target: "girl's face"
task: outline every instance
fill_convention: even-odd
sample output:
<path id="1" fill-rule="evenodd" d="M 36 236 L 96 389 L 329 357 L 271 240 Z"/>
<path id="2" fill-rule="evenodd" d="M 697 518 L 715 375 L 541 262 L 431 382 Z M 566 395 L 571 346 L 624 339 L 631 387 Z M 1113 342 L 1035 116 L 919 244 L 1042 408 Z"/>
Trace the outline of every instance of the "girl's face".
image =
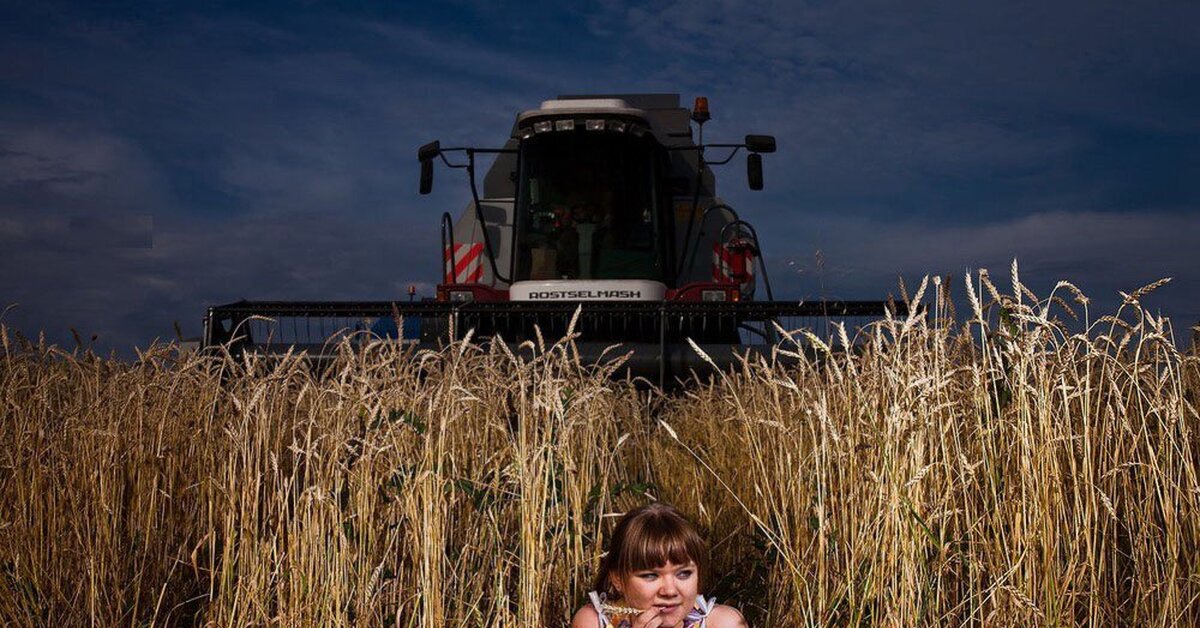
<path id="1" fill-rule="evenodd" d="M 698 593 L 698 571 L 695 563 L 690 561 L 685 564 L 680 564 L 669 562 L 661 567 L 636 571 L 620 576 L 612 576 L 612 584 L 622 598 L 624 605 L 644 610 L 655 610 L 662 616 L 661 626 L 670 627 L 681 625 L 685 617 L 692 609 Z"/>

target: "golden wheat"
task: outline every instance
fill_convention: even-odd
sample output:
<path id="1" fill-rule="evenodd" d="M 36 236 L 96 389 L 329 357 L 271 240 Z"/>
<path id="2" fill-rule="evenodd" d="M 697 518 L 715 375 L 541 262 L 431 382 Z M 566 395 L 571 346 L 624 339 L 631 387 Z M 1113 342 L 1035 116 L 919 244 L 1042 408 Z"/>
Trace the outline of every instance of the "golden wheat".
<path id="1" fill-rule="evenodd" d="M 1160 282 L 1132 292 L 1120 311 L 1092 322 L 1078 288 L 1060 283 L 1084 309 L 1080 323 L 1059 322 L 1068 305 L 1052 294 L 1041 300 L 1018 281 L 1006 296 L 982 273 L 965 281 L 972 322 L 957 324 L 946 281 L 932 281 L 930 317 L 890 318 L 855 335 L 835 326 L 831 339 L 785 330 L 789 343 L 774 354 L 668 398 L 579 365 L 568 341 L 521 349 L 460 344 L 420 355 L 390 343 L 344 344 L 336 363 L 317 374 L 304 360 L 183 354 L 171 346 L 151 347 L 132 363 L 21 341 L 0 325 L 0 621 L 6 625 L 168 625 L 559 626 L 583 604 L 615 514 L 653 498 L 668 500 L 692 514 L 711 542 L 714 568 L 704 592 L 740 607 L 756 625 L 1191 625 L 1200 622 L 1200 358 L 1176 349 L 1170 326 L 1140 305 Z"/>

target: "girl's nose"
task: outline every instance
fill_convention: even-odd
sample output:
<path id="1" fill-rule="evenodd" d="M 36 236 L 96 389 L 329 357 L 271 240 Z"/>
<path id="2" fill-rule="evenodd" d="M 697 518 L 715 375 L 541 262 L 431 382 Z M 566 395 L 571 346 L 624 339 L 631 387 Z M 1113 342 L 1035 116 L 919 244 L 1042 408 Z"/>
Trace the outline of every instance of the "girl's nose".
<path id="1" fill-rule="evenodd" d="M 677 591 L 677 584 L 674 577 L 668 576 L 661 579 L 660 594 L 664 597 L 672 597 Z"/>

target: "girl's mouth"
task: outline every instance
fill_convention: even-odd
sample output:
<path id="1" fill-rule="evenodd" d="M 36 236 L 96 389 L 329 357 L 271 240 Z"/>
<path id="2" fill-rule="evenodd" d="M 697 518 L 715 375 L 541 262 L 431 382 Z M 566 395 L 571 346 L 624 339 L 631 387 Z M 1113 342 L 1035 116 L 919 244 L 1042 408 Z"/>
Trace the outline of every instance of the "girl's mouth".
<path id="1" fill-rule="evenodd" d="M 669 615 L 673 613 L 677 610 L 679 606 L 677 605 L 656 605 L 656 608 L 659 609 L 660 615 Z"/>

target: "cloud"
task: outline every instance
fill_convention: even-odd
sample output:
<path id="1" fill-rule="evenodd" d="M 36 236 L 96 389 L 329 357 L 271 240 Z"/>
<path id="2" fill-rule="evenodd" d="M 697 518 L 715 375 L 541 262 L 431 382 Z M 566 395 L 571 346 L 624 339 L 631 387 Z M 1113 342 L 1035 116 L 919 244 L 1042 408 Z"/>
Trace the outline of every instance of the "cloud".
<path id="1" fill-rule="evenodd" d="M 417 284 L 421 295 L 431 296 L 438 269 L 436 222 L 431 220 L 426 228 L 415 228 L 405 220 L 358 222 L 345 215 L 289 212 L 281 214 L 256 214 L 211 224 L 191 219 L 156 226 L 152 247 L 50 247 L 44 240 L 63 236 L 67 225 L 26 224 L 9 218 L 2 223 L 0 290 L 5 305 L 21 305 L 7 315 L 4 322 L 29 334 L 44 329 L 52 341 L 67 342 L 72 327 L 87 335 L 98 333 L 102 346 L 126 351 L 155 337 L 172 337 L 172 321 L 178 321 L 187 335 L 198 335 L 204 307 L 243 299 L 268 300 L 360 300 L 404 298 L 408 284 Z M 13 230 L 27 237 L 10 237 Z M 45 237 L 30 238 L 32 232 Z"/>
<path id="2" fill-rule="evenodd" d="M 520 86 L 488 87 L 489 107 L 481 111 L 478 100 L 463 97 L 471 79 L 430 63 L 438 51 L 430 35 L 424 47 L 404 49 L 418 32 L 394 28 L 370 47 L 311 48 L 298 33 L 262 28 L 243 19 L 181 17 L 156 30 L 115 18 L 104 29 L 68 28 L 66 39 L 36 55 L 36 61 L 18 71 L 20 98 L 1 99 L 0 160 L 0 305 L 21 304 L 3 320 L 31 334 L 45 328 L 53 341 L 69 342 L 69 327 L 100 335 L 101 346 L 125 349 L 171 333 L 171 321 L 179 321 L 187 334 L 198 334 L 203 307 L 239 299 L 400 299 L 411 282 L 429 296 L 439 271 L 437 215 L 443 208 L 458 213 L 469 194 L 460 179 L 441 172 L 436 194 L 417 203 L 415 146 L 435 137 L 457 143 L 501 144 L 509 132 Z M 497 72 L 510 62 L 486 47 L 472 47 L 461 53 L 491 60 Z M 513 60 L 512 76 L 527 70 L 550 81 L 537 60 Z M 352 33 L 366 36 L 369 24 L 337 18 Z M 426 61 L 396 68 L 395 53 Z M 242 46 L 250 40 L 263 43 L 265 50 Z M 20 45 L 12 40 L 0 46 L 12 51 Z"/>
<path id="3" fill-rule="evenodd" d="M 1146 302 L 1190 325 L 1200 319 L 1200 273 L 1196 272 L 1194 234 L 1200 227 L 1200 211 L 1125 213 L 1056 211 L 1017 217 L 975 226 L 918 222 L 899 222 L 832 214 L 809 215 L 774 233 L 764 246 L 777 291 L 817 298 L 823 293 L 834 298 L 880 299 L 879 290 L 894 287 L 898 276 L 910 282 L 927 273 L 960 277 L 970 269 L 989 268 L 995 276 L 1005 276 L 1012 259 L 1018 259 L 1023 279 L 1038 295 L 1045 296 L 1058 280 L 1071 280 L 1103 308 L 1116 307 L 1119 290 L 1129 292 L 1163 277 L 1174 277 L 1174 282 Z"/>
<path id="4" fill-rule="evenodd" d="M 780 153 L 771 158 L 797 185 L 773 189 L 834 202 L 892 199 L 949 217 L 970 198 L 946 197 L 946 190 L 966 188 L 1002 194 L 1007 211 L 1034 213 L 1049 209 L 1041 199 L 1073 187 L 1078 204 L 1097 203 L 1116 190 L 1080 189 L 1093 160 L 1106 162 L 1109 179 L 1140 179 L 1137 162 L 1173 162 L 1191 158 L 1200 140 L 1200 119 L 1189 113 L 1200 99 L 1195 67 L 1200 63 L 1200 42 L 1190 28 L 1200 17 L 1200 4 L 1174 2 L 1148 7 L 1116 2 L 1007 3 L 999 5 L 926 3 L 732 2 L 720 0 L 661 3 L 603 2 L 589 19 L 594 31 L 618 33 L 624 71 L 644 85 L 662 85 L 712 97 L 711 138 L 746 131 L 774 133 L 780 137 Z M 1130 137 L 1162 135 L 1154 146 L 1141 146 L 1122 164 L 1118 156 L 1129 151 Z M 963 219 L 997 218 L 999 208 L 972 204 Z"/>
<path id="5" fill-rule="evenodd" d="M 587 9 L 537 6 L 520 18 L 480 3 L 425 8 L 419 19 L 382 12 L 345 13 L 311 6 L 279 16 L 222 8 L 129 15 L 58 5 L 27 18 L 0 45 L 6 90 L 0 96 L 0 300 L 23 304 L 4 320 L 62 336 L 70 324 L 123 348 L 169 332 L 173 319 L 197 334 L 202 306 L 238 299 L 362 299 L 399 297 L 407 284 L 437 279 L 437 215 L 462 211 L 469 194 L 459 171 L 440 170 L 433 196 L 417 198 L 415 147 L 434 138 L 446 144 L 495 146 L 504 140 L 516 113 L 558 93 L 665 91 L 712 96 L 715 119 L 704 132 L 710 140 L 736 139 L 744 132 L 775 133 L 781 150 L 766 160 L 767 191 L 748 197 L 736 166 L 720 173 L 722 194 L 760 229 L 781 295 L 815 294 L 874 299 L 894 286 L 896 274 L 961 273 L 966 267 L 1002 270 L 1018 256 L 1029 280 L 1044 288 L 1060 278 L 1073 279 L 1095 297 L 1130 289 L 1169 273 L 1178 279 L 1154 298 L 1175 311 L 1194 313 L 1198 295 L 1188 234 L 1195 233 L 1200 196 L 1186 176 L 1200 155 L 1195 68 L 1200 61 L 1195 4 L 1033 3 L 998 5 L 688 2 L 657 4 L 603 0 Z M 1164 178 L 1177 181 L 1170 199 L 1152 197 Z"/>
<path id="6" fill-rule="evenodd" d="M 137 145 L 117 135 L 78 125 L 0 125 L 0 202 L 11 211 L 13 205 L 36 206 L 39 211 L 65 211 L 76 214 L 142 208 L 163 202 L 166 195 L 161 176 Z"/>
<path id="7" fill-rule="evenodd" d="M 721 84 L 762 83 L 763 76 L 773 74 L 784 83 L 813 82 L 828 79 L 953 86 L 965 97 L 980 94 L 1025 99 L 1039 92 L 1051 97 L 1074 92 L 1083 84 L 1188 71 L 1200 50 L 1191 28 L 1200 12 L 1194 3 L 1160 3 L 1152 10 L 1128 3 L 1072 1 L 1044 4 L 1030 0 L 993 5 L 920 2 L 899 5 L 881 0 L 866 2 L 741 2 L 729 0 L 680 0 L 664 3 L 622 2 L 602 2 L 588 21 L 596 29 L 627 33 L 663 55 L 698 57 L 708 61 L 699 67 L 723 78 Z M 789 66 L 795 73 L 778 73 Z M 739 72 L 722 72 L 736 66 Z"/>

